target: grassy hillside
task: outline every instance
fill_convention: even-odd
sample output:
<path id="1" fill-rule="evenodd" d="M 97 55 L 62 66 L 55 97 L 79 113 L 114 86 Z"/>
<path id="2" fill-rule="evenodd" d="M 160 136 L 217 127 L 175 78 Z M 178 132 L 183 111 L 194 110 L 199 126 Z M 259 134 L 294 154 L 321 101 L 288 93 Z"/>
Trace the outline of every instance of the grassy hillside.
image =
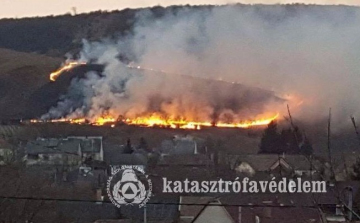
<path id="1" fill-rule="evenodd" d="M 0 49 L 0 116 L 2 120 L 5 119 L 22 117 L 23 114 L 27 109 L 28 98 L 32 95 L 32 93 L 49 81 L 49 73 L 56 69 L 61 63 L 62 59 L 28 53 L 23 53 L 5 49 Z"/>
<path id="2" fill-rule="evenodd" d="M 215 7 L 225 7 L 223 6 L 190 6 L 186 6 L 156 7 L 140 9 L 125 9 L 120 11 L 106 12 L 99 11 L 86 14 L 72 15 L 68 14 L 59 16 L 53 16 L 32 18 L 14 19 L 0 19 L 0 48 L 6 48 L 26 52 L 33 52 L 55 56 L 62 56 L 69 52 L 76 52 L 80 49 L 82 39 L 94 40 L 98 40 L 103 38 L 123 36 L 132 33 L 134 25 L 139 14 L 143 13 L 148 15 L 152 15 L 151 19 L 156 20 L 170 13 L 175 14 L 185 9 L 189 12 L 210 10 Z M 336 20 L 335 22 L 343 22 L 340 17 L 336 16 L 336 12 L 345 10 L 351 21 L 351 16 L 359 12 L 359 7 L 341 6 L 322 6 L 295 4 L 281 6 L 277 5 L 249 5 L 238 4 L 231 6 L 238 8 L 245 13 L 250 10 L 258 14 L 259 18 L 269 22 L 278 23 L 287 18 L 291 18 L 300 14 L 305 13 L 313 14 L 322 19 L 327 20 Z M 281 14 L 271 13 L 277 11 L 279 7 L 285 9 Z"/>
<path id="3" fill-rule="evenodd" d="M 45 99 L 52 103 L 57 100 L 53 96 L 62 91 L 64 86 L 60 82 L 49 84 L 49 73 L 58 68 L 63 60 L 63 56 L 69 52 L 77 52 L 80 48 L 82 39 L 97 40 L 107 37 L 123 36 L 133 32 L 136 17 L 139 12 L 150 12 L 155 20 L 162 17 L 168 13 L 175 13 L 181 9 L 194 10 L 208 10 L 214 7 L 224 7 L 222 6 L 173 6 L 171 7 L 156 7 L 144 9 L 126 9 L 121 11 L 107 12 L 95 12 L 73 16 L 68 15 L 18 19 L 0 19 L 0 120 L 26 118 L 29 113 L 38 114 L 45 110 L 47 105 L 43 107 Z M 257 13 L 261 19 L 274 24 L 303 13 L 314 15 L 320 19 L 330 20 L 335 24 L 345 24 L 353 19 L 353 15 L 360 12 L 360 7 L 334 6 L 319 6 L 295 4 L 283 6 L 275 5 L 271 6 L 257 5 L 253 6 L 237 4 L 233 6 L 246 10 L 250 9 Z M 354 148 L 358 148 L 356 138 L 352 133 L 344 133 L 344 137 L 335 138 L 331 145 L 335 148 L 341 148 L 337 151 L 349 151 Z M 326 135 L 320 139 L 317 132 L 310 132 L 307 136 L 316 135 L 315 153 L 321 153 L 326 150 Z M 326 127 L 326 121 L 320 125 L 312 123 L 305 129 L 309 132 L 315 126 L 323 131 Z M 225 140 L 227 146 L 236 148 L 237 141 L 232 141 L 232 136 Z M 338 11 L 346 11 L 347 18 L 336 16 Z M 40 109 L 35 111 L 34 102 L 38 101 Z M 277 11 L 280 6 L 285 10 L 278 14 L 271 10 Z M 343 141 L 348 142 L 344 147 Z M 149 143 L 156 144 L 154 141 Z"/>
<path id="4" fill-rule="evenodd" d="M 131 30 L 137 9 L 126 9 L 121 11 L 107 12 L 95 12 L 73 16 L 69 15 L 41 17 L 35 18 L 13 19 L 4 19 L 0 20 L 0 48 L 7 48 L 25 52 L 34 52 L 42 54 L 46 54 L 52 56 L 63 56 L 66 52 L 75 51 L 80 48 L 82 39 L 97 40 L 106 37 L 124 35 Z M 151 10 L 159 15 L 163 14 L 158 9 L 165 11 L 164 8 L 158 7 Z"/>

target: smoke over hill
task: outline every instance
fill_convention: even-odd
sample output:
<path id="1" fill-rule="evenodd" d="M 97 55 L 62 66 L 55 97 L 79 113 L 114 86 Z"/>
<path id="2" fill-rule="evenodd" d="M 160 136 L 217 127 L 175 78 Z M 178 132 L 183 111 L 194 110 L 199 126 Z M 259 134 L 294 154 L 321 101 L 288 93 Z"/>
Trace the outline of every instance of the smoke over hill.
<path id="1" fill-rule="evenodd" d="M 233 117 L 277 112 L 284 113 L 285 106 L 270 100 L 262 101 L 262 106 L 248 107 L 234 104 L 238 109 L 234 109 L 230 106 L 221 107 L 221 113 L 217 112 L 211 100 L 224 92 L 204 93 L 201 88 L 188 88 L 186 84 L 173 77 L 165 83 L 162 79 L 147 75 L 137 75 L 125 65 L 132 60 L 132 65 L 161 70 L 171 73 L 179 73 L 201 78 L 221 80 L 240 83 L 274 91 L 276 95 L 287 98 L 297 116 L 308 121 L 315 121 L 324 117 L 329 107 L 333 107 L 335 123 L 341 123 L 348 119 L 349 115 L 360 115 L 358 93 L 360 78 L 358 74 L 360 66 L 355 58 L 359 58 L 360 14 L 357 10 L 349 12 L 346 8 L 326 8 L 317 7 L 289 16 L 285 6 L 263 6 L 260 17 L 258 8 L 229 6 L 211 8 L 203 10 L 180 10 L 175 13 L 169 13 L 157 20 L 150 11 L 142 11 L 136 15 L 136 22 L 132 33 L 119 39 L 105 40 L 98 42 L 84 42 L 84 47 L 81 53 L 80 61 L 94 62 L 106 65 L 103 78 L 89 74 L 87 78 L 73 83 L 73 89 L 82 89 L 85 98 L 80 108 L 69 107 L 65 99 L 47 115 L 61 114 L 82 115 L 92 117 L 104 112 L 114 112 L 118 115 L 138 116 L 149 110 L 155 97 L 162 99 L 153 110 L 177 115 L 189 111 L 202 117 L 210 117 L 216 113 L 223 117 L 229 114 Z M 246 98 L 246 94 L 242 95 L 232 95 L 240 98 Z"/>

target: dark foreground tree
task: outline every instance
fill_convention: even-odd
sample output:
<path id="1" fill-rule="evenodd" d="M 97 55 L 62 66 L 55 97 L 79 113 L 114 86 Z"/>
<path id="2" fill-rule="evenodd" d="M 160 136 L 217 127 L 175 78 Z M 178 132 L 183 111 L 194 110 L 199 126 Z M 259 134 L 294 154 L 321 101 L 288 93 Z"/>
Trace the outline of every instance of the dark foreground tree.
<path id="1" fill-rule="evenodd" d="M 145 149 L 143 150 L 148 151 L 150 152 L 148 144 L 144 137 L 141 137 L 139 141 L 138 149 Z"/>
<path id="2" fill-rule="evenodd" d="M 259 153 L 274 154 L 280 154 L 284 153 L 289 154 L 299 154 L 308 156 L 313 153 L 313 149 L 311 144 L 309 140 L 306 136 L 302 134 L 298 127 L 294 127 L 294 129 L 290 128 L 283 129 L 280 134 L 278 131 L 278 127 L 275 122 L 271 122 L 265 130 L 263 136 L 261 140 L 260 149 Z"/>
<path id="3" fill-rule="evenodd" d="M 355 180 L 359 181 L 360 179 L 360 157 L 358 157 L 354 165 L 353 166 L 353 177 L 351 177 Z"/>
<path id="4" fill-rule="evenodd" d="M 313 154 L 313 148 L 308 138 L 305 135 L 304 140 L 304 141 L 300 148 L 300 154 L 302 154 L 308 156 L 309 156 Z"/>
<path id="5" fill-rule="evenodd" d="M 278 133 L 277 124 L 275 121 L 272 121 L 265 130 L 263 136 L 261 140 L 260 149 L 259 153 L 268 153 L 266 154 L 273 153 L 282 153 L 282 146 L 280 134 Z"/>

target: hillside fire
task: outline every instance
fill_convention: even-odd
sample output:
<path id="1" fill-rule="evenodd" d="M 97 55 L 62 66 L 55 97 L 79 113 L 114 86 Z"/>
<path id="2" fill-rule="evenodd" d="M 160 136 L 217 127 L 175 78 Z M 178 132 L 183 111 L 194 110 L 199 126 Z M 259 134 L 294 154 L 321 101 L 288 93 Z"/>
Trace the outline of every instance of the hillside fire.
<path id="1" fill-rule="evenodd" d="M 52 81 L 56 81 L 56 80 L 63 72 L 68 71 L 76 67 L 81 65 L 85 65 L 86 64 L 85 62 L 73 61 L 68 61 L 70 62 L 66 62 L 64 66 L 60 67 L 59 69 L 55 71 L 50 74 L 50 80 Z"/>
<path id="2" fill-rule="evenodd" d="M 115 127 L 115 125 L 120 123 L 144 127 L 157 127 L 177 129 L 190 129 L 199 130 L 204 127 L 232 128 L 249 128 L 259 126 L 265 126 L 279 117 L 279 114 L 269 117 L 265 118 L 261 118 L 253 120 L 248 120 L 237 122 L 231 123 L 219 122 L 215 123 L 210 121 L 187 121 L 185 118 L 181 119 L 168 119 L 164 118 L 159 115 L 153 115 L 155 114 L 143 117 L 138 117 L 133 119 L 127 118 L 115 118 L 109 115 L 107 115 L 96 118 L 92 121 L 85 118 L 77 118 L 73 119 L 69 118 L 65 118 L 48 120 L 40 120 L 34 119 L 29 121 L 32 123 L 59 123 L 82 124 L 86 124 L 96 126 L 108 126 Z"/>
<path id="3" fill-rule="evenodd" d="M 148 127 L 158 126 L 162 126 L 171 128 L 190 129 L 201 129 L 201 127 L 208 127 L 233 128 L 248 128 L 256 126 L 268 125 L 272 121 L 276 120 L 280 114 L 277 114 L 269 118 L 263 118 L 255 120 L 242 121 L 242 122 L 229 123 L 219 122 L 215 123 L 207 121 L 203 122 L 189 121 L 183 120 L 163 119 L 159 116 L 141 117 L 134 119 L 125 119 L 125 123 L 132 125 L 140 125 Z"/>
<path id="4" fill-rule="evenodd" d="M 199 106 L 197 100 L 203 100 L 196 95 L 187 99 L 192 101 L 186 106 L 191 106 L 177 111 L 172 109 L 165 109 L 170 105 L 179 100 L 180 95 L 169 99 L 159 99 L 164 101 L 156 105 L 155 111 L 153 105 L 144 112 L 136 114 L 128 114 L 126 111 L 122 112 L 115 108 L 108 107 L 91 115 L 81 112 L 77 114 L 65 113 L 60 118 L 48 116 L 44 118 L 31 120 L 30 123 L 61 123 L 78 124 L 98 126 L 109 126 L 114 127 L 118 124 L 134 125 L 144 127 L 157 127 L 177 129 L 191 129 L 198 130 L 206 127 L 229 128 L 249 128 L 259 126 L 265 126 L 279 117 L 279 113 L 272 111 L 258 111 L 254 110 L 253 115 L 244 115 L 239 111 L 235 110 L 231 107 L 243 107 L 248 110 L 258 106 L 263 103 L 264 98 L 272 98 L 271 92 L 264 90 L 253 89 L 243 85 L 232 82 L 221 81 L 204 78 L 196 78 L 186 75 L 168 73 L 164 71 L 159 71 L 152 69 L 147 69 L 139 66 L 131 65 L 126 65 L 126 69 L 133 70 L 137 70 L 146 74 L 144 78 L 148 78 L 154 81 L 167 81 L 167 83 L 174 83 L 179 82 L 188 83 L 191 79 L 191 85 L 185 85 L 184 91 L 201 88 L 206 92 L 208 87 L 212 85 L 212 89 L 217 88 L 225 93 L 219 98 L 215 95 L 211 100 L 215 98 L 220 104 L 230 100 L 226 108 L 222 108 L 218 111 L 216 110 L 217 104 L 210 105 L 214 110 L 212 115 L 205 109 L 208 105 Z M 71 71 L 79 66 L 88 64 L 84 62 L 70 61 L 56 71 L 50 74 L 50 80 L 55 81 L 62 73 Z M 246 99 L 241 99 L 241 95 L 247 95 Z M 138 105 L 136 101 L 132 101 L 135 107 Z M 144 75 L 137 72 L 138 76 Z M 155 99 L 155 104 L 160 102 Z M 208 94 L 204 98 L 210 98 Z"/>

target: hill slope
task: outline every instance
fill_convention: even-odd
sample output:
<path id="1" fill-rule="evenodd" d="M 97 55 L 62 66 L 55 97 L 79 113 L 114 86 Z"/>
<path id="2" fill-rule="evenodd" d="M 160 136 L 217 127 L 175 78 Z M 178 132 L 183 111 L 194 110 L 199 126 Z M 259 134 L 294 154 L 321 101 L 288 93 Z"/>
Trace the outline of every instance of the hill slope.
<path id="1" fill-rule="evenodd" d="M 58 16 L 16 19 L 0 19 L 0 48 L 6 48 L 24 52 L 33 52 L 62 57 L 68 52 L 76 52 L 80 49 L 82 39 L 93 40 L 99 40 L 103 38 L 123 36 L 133 32 L 134 26 L 139 15 L 152 15 L 148 19 L 156 20 L 165 16 L 171 13 L 175 15 L 180 11 L 185 11 L 189 12 L 198 11 L 205 12 L 216 7 L 226 7 L 224 6 L 191 6 L 187 5 L 185 6 L 156 7 L 139 9 L 126 9 L 119 11 L 107 12 L 99 11 L 85 14 L 81 14 L 73 16 L 69 14 Z M 337 20 L 333 23 L 344 22 L 341 17 L 337 16 L 337 12 L 341 11 L 345 11 L 349 20 L 360 11 L 360 7 L 342 6 L 324 6 L 297 4 L 285 5 L 250 5 L 236 4 L 231 6 L 240 10 L 239 12 L 246 13 L 249 11 L 255 12 L 261 20 L 276 24 L 288 18 L 292 18 L 304 14 L 309 14 L 325 20 Z M 280 9 L 285 9 L 280 13 L 274 13 Z"/>
<path id="2" fill-rule="evenodd" d="M 21 118 L 28 109 L 28 100 L 35 91 L 49 81 L 48 78 L 49 73 L 58 67 L 61 63 L 61 59 L 49 57 L 46 56 L 20 52 L 4 49 L 0 49 L 0 119 Z"/>

